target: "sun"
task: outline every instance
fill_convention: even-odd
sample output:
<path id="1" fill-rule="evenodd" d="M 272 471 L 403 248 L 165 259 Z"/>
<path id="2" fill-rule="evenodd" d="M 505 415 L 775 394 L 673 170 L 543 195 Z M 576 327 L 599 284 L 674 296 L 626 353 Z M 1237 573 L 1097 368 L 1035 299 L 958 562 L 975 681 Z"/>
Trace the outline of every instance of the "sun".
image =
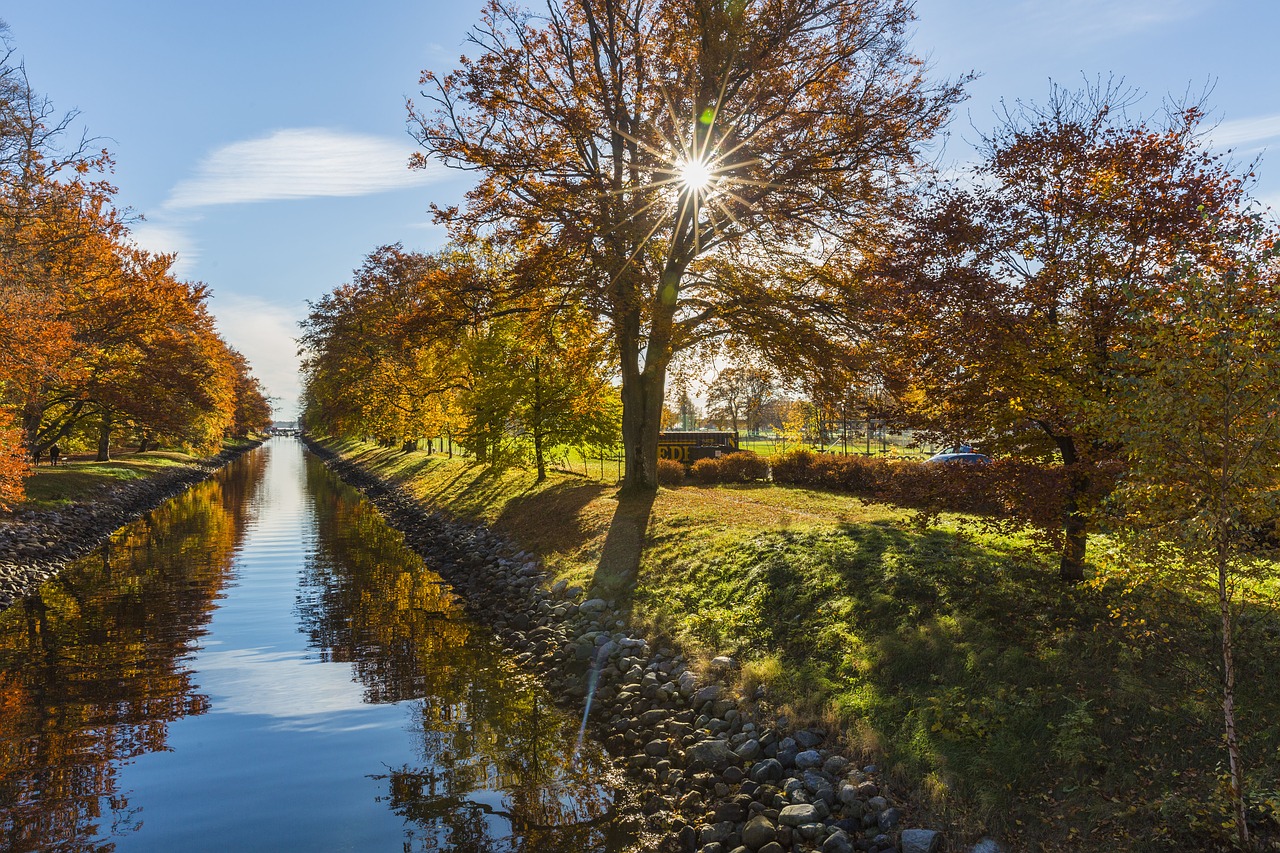
<path id="1" fill-rule="evenodd" d="M 695 192 L 701 192 L 708 188 L 714 177 L 711 169 L 708 163 L 699 159 L 689 159 L 681 163 L 678 168 L 678 174 L 680 182 L 684 187 Z"/>

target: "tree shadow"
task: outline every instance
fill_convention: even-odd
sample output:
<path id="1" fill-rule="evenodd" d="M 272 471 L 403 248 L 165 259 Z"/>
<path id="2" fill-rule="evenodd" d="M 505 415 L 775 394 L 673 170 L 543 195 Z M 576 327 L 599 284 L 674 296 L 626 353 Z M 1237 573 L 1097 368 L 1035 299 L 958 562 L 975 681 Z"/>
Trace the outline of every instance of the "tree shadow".
<path id="1" fill-rule="evenodd" d="M 641 556 L 646 540 L 647 528 L 656 496 L 655 492 L 632 493 L 619 491 L 617 506 L 604 541 L 596 571 L 591 583 L 591 590 L 597 596 L 615 601 L 620 617 L 630 619 Z"/>
<path id="2" fill-rule="evenodd" d="M 495 522 L 496 526 L 511 536 L 525 548 L 544 556 L 572 553 L 583 548 L 598 535 L 601 524 L 584 511 L 609 488 L 597 482 L 580 481 L 562 483 L 510 499 Z"/>

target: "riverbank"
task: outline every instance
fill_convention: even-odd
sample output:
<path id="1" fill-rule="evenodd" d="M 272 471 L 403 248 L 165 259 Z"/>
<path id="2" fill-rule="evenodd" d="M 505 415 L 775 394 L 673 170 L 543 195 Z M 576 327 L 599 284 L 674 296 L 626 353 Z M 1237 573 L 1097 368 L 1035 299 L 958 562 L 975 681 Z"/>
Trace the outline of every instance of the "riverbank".
<path id="1" fill-rule="evenodd" d="M 943 836 L 935 830 L 911 825 L 909 813 L 893 801 L 877 765 L 852 762 L 838 740 L 819 726 L 793 728 L 741 694 L 737 661 L 727 655 L 697 663 L 670 645 L 670 638 L 647 637 L 632 624 L 624 596 L 603 597 L 616 579 L 583 587 L 549 573 L 541 559 L 489 525 L 435 511 L 403 486 L 372 471 L 366 463 L 314 442 L 310 445 L 343 479 L 361 489 L 406 539 L 459 592 L 473 616 L 492 628 L 521 664 L 537 670 L 550 688 L 586 711 L 594 732 L 636 779 L 649 833 L 662 837 L 661 849 L 704 853 L 810 851 L 849 853 L 854 850 L 926 853 L 940 848 Z M 989 841 L 981 850 L 1001 849 Z"/>
<path id="2" fill-rule="evenodd" d="M 74 463 L 56 469 L 38 469 L 31 491 L 31 500 L 11 513 L 0 515 L 0 611 L 62 570 L 69 563 L 96 549 L 120 528 L 209 477 L 237 457 L 261 445 L 261 441 L 246 441 L 227 447 L 215 456 L 202 459 L 174 453 L 131 454 L 114 463 Z"/>
<path id="3" fill-rule="evenodd" d="M 1213 770 L 1222 760 L 1210 596 L 1148 582 L 1095 541 L 1095 575 L 1083 586 L 1057 583 L 1053 558 L 1030 541 L 984 528 L 979 520 L 953 516 L 928 529 L 916 524 L 909 512 L 843 495 L 767 485 L 665 488 L 647 502 L 620 502 L 613 486 L 559 473 L 539 484 L 529 471 L 497 471 L 468 461 L 350 442 L 332 444 L 347 466 L 396 486 L 414 510 L 485 525 L 525 551 L 542 588 L 562 592 L 537 608 L 570 617 L 589 600 L 607 614 L 606 627 L 646 639 L 700 679 L 714 678 L 747 719 L 790 721 L 777 729 L 826 730 L 824 746 L 878 770 L 875 784 L 898 795 L 901 825 L 944 827 L 952 850 L 967 850 L 985 834 L 1010 840 L 1011 848 L 1059 851 L 1228 849 L 1229 804 Z M 1280 630 L 1275 611 L 1258 606 L 1244 643 L 1248 765 L 1255 774 L 1250 816 L 1258 835 L 1273 836 L 1280 748 Z M 553 629 L 547 649 L 575 640 L 561 618 L 517 632 Z M 1275 599 L 1274 579 L 1252 591 L 1251 600 Z"/>

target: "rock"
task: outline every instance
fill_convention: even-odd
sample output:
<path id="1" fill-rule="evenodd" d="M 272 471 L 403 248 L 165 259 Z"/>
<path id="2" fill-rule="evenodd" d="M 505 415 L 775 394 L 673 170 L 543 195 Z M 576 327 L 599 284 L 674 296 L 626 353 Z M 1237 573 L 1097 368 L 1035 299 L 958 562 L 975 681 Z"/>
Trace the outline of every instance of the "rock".
<path id="1" fill-rule="evenodd" d="M 759 849 L 756 853 L 786 853 L 784 847 L 776 841 L 767 844 L 763 847 Z"/>
<path id="2" fill-rule="evenodd" d="M 777 831 L 775 824 L 763 815 L 756 815 L 747 822 L 742 831 L 742 842 L 749 850 L 758 851 L 766 845 L 776 839 Z"/>
<path id="3" fill-rule="evenodd" d="M 815 750 L 805 750 L 795 755 L 794 760 L 795 767 L 800 770 L 805 770 L 815 768 L 821 765 L 822 761 L 820 754 Z"/>
<path id="4" fill-rule="evenodd" d="M 686 758 L 689 768 L 694 771 L 707 770 L 722 770 L 737 759 L 735 755 L 726 742 L 721 740 L 706 740 L 695 744 L 686 751 Z"/>
<path id="5" fill-rule="evenodd" d="M 608 603 L 603 599 L 595 598 L 582 602 L 579 606 L 579 612 L 590 615 L 597 615 L 608 609 Z"/>
<path id="6" fill-rule="evenodd" d="M 753 738 L 743 742 L 735 751 L 742 760 L 753 761 L 759 758 L 763 755 L 763 751 L 759 741 Z"/>
<path id="7" fill-rule="evenodd" d="M 753 765 L 748 775 L 751 780 L 759 784 L 769 782 L 776 782 L 781 780 L 784 774 L 783 766 L 776 759 L 768 758 Z"/>
<path id="8" fill-rule="evenodd" d="M 901 853 L 935 853 L 940 842 L 939 833 L 933 830 L 923 829 L 907 829 L 902 831 L 900 838 Z"/>
<path id="9" fill-rule="evenodd" d="M 841 830 L 837 830 L 829 835 L 822 845 L 821 849 L 822 853 L 853 853 L 855 848 L 853 843 L 849 836 Z"/>
<path id="10" fill-rule="evenodd" d="M 974 844 L 969 853 L 1007 853 L 1007 848 L 995 839 L 988 837 L 984 837 Z"/>
<path id="11" fill-rule="evenodd" d="M 825 739 L 825 733 L 818 731 L 804 730 L 800 730 L 793 736 L 796 743 L 801 749 L 812 749 L 822 743 Z"/>
<path id="12" fill-rule="evenodd" d="M 733 657 L 725 656 L 717 656 L 711 660 L 710 664 L 712 668 L 721 671 L 727 671 L 736 669 L 737 664 Z"/>
<path id="13" fill-rule="evenodd" d="M 708 702 L 713 702 L 719 699 L 724 687 L 714 684 L 708 685 L 696 691 L 693 697 L 692 702 L 693 707 L 697 708 Z"/>
<path id="14" fill-rule="evenodd" d="M 704 827 L 700 832 L 698 838 L 700 843 L 704 846 L 714 844 L 718 845 L 726 839 L 733 833 L 735 826 L 734 822 L 730 821 L 723 821 L 712 825 Z"/>
<path id="15" fill-rule="evenodd" d="M 881 831 L 887 832 L 897 827 L 901 819 L 901 811 L 896 808 L 888 808 L 880 813 L 877 820 L 877 825 Z"/>
<path id="16" fill-rule="evenodd" d="M 665 740 L 654 740 L 647 743 L 644 748 L 645 755 L 655 757 L 664 757 L 668 755 L 669 751 L 669 743 Z"/>
<path id="17" fill-rule="evenodd" d="M 810 804 L 797 804 L 784 807 L 779 814 L 779 822 L 784 825 L 794 827 L 815 823 L 821 819 L 816 808 Z"/>

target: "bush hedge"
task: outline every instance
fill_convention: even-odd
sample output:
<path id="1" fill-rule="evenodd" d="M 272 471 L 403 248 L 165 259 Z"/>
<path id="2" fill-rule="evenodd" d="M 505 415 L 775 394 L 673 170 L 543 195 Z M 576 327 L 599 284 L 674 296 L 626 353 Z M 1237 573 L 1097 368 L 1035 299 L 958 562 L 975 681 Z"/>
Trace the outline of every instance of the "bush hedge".
<path id="1" fill-rule="evenodd" d="M 660 458 L 657 462 L 657 480 L 660 485 L 670 487 L 678 486 L 684 483 L 686 472 L 683 464 L 673 460 Z"/>
<path id="2" fill-rule="evenodd" d="M 751 451 L 739 451 L 716 458 L 707 458 L 695 461 L 689 470 L 693 478 L 698 484 L 707 485 L 722 483 L 741 483 L 767 479 L 769 475 L 769 465 L 764 458 Z"/>
<path id="3" fill-rule="evenodd" d="M 1113 488 L 1118 473 L 1113 467 L 1079 465 L 1072 468 L 1014 460 L 1000 460 L 981 465 L 961 463 L 944 464 L 820 454 L 802 450 L 779 455 L 772 460 L 772 479 L 777 483 L 841 491 L 917 509 L 929 514 L 952 511 L 998 517 L 1034 528 L 1055 544 L 1060 534 L 1064 502 L 1074 477 L 1085 478 L 1085 502 L 1096 502 Z"/>

